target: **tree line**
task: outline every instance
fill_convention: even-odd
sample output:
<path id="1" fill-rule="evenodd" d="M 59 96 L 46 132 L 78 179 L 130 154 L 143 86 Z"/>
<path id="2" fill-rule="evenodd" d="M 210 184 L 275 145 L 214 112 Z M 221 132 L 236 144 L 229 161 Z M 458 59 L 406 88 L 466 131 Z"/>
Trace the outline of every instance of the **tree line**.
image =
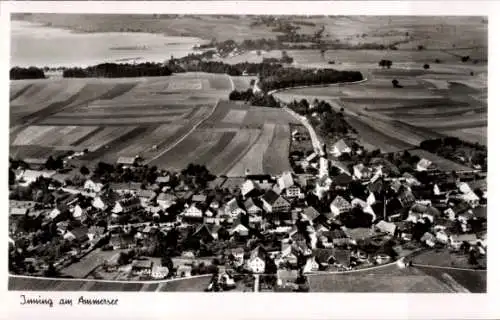
<path id="1" fill-rule="evenodd" d="M 10 80 L 31 79 L 43 79 L 45 78 L 45 74 L 43 70 L 43 69 L 35 67 L 21 68 L 23 67 L 14 67 L 10 69 Z"/>
<path id="2" fill-rule="evenodd" d="M 121 64 L 113 63 L 105 63 L 87 67 L 88 68 L 81 68 L 77 67 L 64 70 L 63 75 L 64 78 L 77 78 L 100 77 L 110 78 L 131 77 L 144 77 L 167 76 L 171 75 L 172 71 L 166 66 L 160 63 L 156 63 L 146 62 L 147 63 L 131 64 L 125 63 Z"/>

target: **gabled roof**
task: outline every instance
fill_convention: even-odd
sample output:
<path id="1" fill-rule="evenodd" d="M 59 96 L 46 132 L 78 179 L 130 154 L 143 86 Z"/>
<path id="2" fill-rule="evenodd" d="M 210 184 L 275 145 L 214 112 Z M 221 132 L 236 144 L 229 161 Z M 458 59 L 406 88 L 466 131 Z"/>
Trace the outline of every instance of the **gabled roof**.
<path id="1" fill-rule="evenodd" d="M 207 196 L 202 194 L 197 194 L 192 197 L 191 201 L 196 202 L 206 202 L 207 198 Z"/>
<path id="2" fill-rule="evenodd" d="M 137 158 L 131 157 L 119 157 L 117 161 L 118 164 L 133 165 L 135 163 L 136 159 Z"/>
<path id="3" fill-rule="evenodd" d="M 262 200 L 267 202 L 268 204 L 273 205 L 278 198 L 280 197 L 277 193 L 272 190 L 268 190 L 262 197 Z"/>
<path id="4" fill-rule="evenodd" d="M 244 203 L 244 206 L 247 211 L 251 208 L 254 207 L 256 207 L 260 209 L 261 208 L 257 206 L 252 198 L 247 199 Z"/>
<path id="5" fill-rule="evenodd" d="M 241 191 L 243 196 L 245 196 L 253 190 L 259 188 L 258 184 L 253 180 L 248 179 L 242 184 Z"/>
<path id="6" fill-rule="evenodd" d="M 369 228 L 351 228 L 353 229 L 347 228 L 343 228 L 343 230 L 348 238 L 350 238 L 354 240 L 361 240 L 365 239 L 370 238 L 375 235 L 375 233 L 373 229 Z"/>
<path id="7" fill-rule="evenodd" d="M 381 231 L 382 232 L 391 233 L 389 234 L 394 234 L 396 230 L 396 226 L 394 223 L 383 221 L 385 220 L 382 220 L 378 222 L 375 227 Z"/>
<path id="8" fill-rule="evenodd" d="M 292 174 L 290 171 L 286 171 L 279 177 L 277 182 L 280 189 L 282 191 L 294 185 L 294 182 Z"/>
<path id="9" fill-rule="evenodd" d="M 177 198 L 174 194 L 168 193 L 160 193 L 157 198 L 157 201 L 176 201 L 177 199 Z"/>
<path id="10" fill-rule="evenodd" d="M 349 148 L 349 147 L 345 141 L 343 140 L 345 139 L 340 139 L 342 140 L 338 140 L 332 147 L 332 148 L 336 148 L 341 151 L 345 149 Z"/>
<path id="11" fill-rule="evenodd" d="M 381 193 L 384 189 L 384 183 L 382 179 L 377 179 L 375 182 L 371 183 L 369 183 L 367 187 L 370 192 L 375 193 Z"/>
<path id="12" fill-rule="evenodd" d="M 267 252 L 266 251 L 263 247 L 259 245 L 251 251 L 250 255 L 250 259 L 255 259 L 253 258 L 258 257 L 265 261 L 267 256 Z"/>
<path id="13" fill-rule="evenodd" d="M 155 196 L 155 192 L 151 190 L 142 190 L 142 189 L 137 192 L 138 197 L 145 198 L 151 198 Z"/>
<path id="14" fill-rule="evenodd" d="M 307 216 L 309 220 L 314 221 L 316 218 L 320 216 L 320 213 L 313 207 L 310 206 L 305 209 L 304 208 L 303 214 Z"/>
<path id="15" fill-rule="evenodd" d="M 332 183 L 336 185 L 347 185 L 353 181 L 352 177 L 344 173 L 339 174 L 339 175 L 332 177 Z"/>
<path id="16" fill-rule="evenodd" d="M 348 201 L 341 196 L 339 195 L 331 202 L 330 206 L 334 206 L 338 208 L 345 207 L 350 207 L 351 205 Z"/>
<path id="17" fill-rule="evenodd" d="M 158 176 L 155 181 L 157 183 L 168 183 L 170 180 L 170 175 L 166 175 L 168 176 Z"/>
<path id="18" fill-rule="evenodd" d="M 241 209 L 238 203 L 236 198 L 234 198 L 225 204 L 225 210 L 233 211 L 234 210 Z"/>

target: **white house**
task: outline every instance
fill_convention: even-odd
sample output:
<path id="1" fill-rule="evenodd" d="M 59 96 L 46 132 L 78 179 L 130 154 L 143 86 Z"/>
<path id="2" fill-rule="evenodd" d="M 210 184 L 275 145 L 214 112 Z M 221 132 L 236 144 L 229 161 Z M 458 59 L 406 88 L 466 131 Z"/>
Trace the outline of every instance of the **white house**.
<path id="1" fill-rule="evenodd" d="M 370 179 L 371 175 L 371 170 L 365 166 L 361 163 L 357 164 L 358 165 L 353 166 L 353 176 L 359 180 L 361 180 Z"/>
<path id="2" fill-rule="evenodd" d="M 426 171 L 430 169 L 432 164 L 433 163 L 429 160 L 423 158 L 417 163 L 416 168 L 416 170 L 419 171 Z"/>
<path id="3" fill-rule="evenodd" d="M 135 197 L 131 197 L 129 198 L 120 200 L 116 202 L 114 208 L 113 206 L 112 212 L 116 214 L 123 213 L 128 213 L 139 209 L 142 208 L 141 202 L 139 198 Z"/>
<path id="4" fill-rule="evenodd" d="M 236 217 L 242 214 L 245 214 L 245 210 L 242 209 L 238 204 L 236 198 L 232 198 L 224 207 L 224 213 L 229 216 L 234 217 Z"/>
<path id="5" fill-rule="evenodd" d="M 286 189 L 294 185 L 294 182 L 292 174 L 290 171 L 286 171 L 278 178 L 277 183 L 281 192 Z"/>
<path id="6" fill-rule="evenodd" d="M 249 229 L 240 223 L 241 224 L 236 225 L 234 228 L 230 229 L 229 233 L 232 235 L 236 233 L 237 234 L 241 236 L 248 236 L 249 232 Z"/>
<path id="7" fill-rule="evenodd" d="M 159 206 L 163 209 L 167 209 L 176 203 L 177 199 L 175 195 L 167 193 L 160 193 L 157 198 L 156 200 Z"/>
<path id="8" fill-rule="evenodd" d="M 246 196 L 252 192 L 252 191 L 257 190 L 259 189 L 258 185 L 252 180 L 248 179 L 242 184 L 241 188 L 241 192 L 243 196 L 244 197 L 248 197 Z"/>
<path id="9" fill-rule="evenodd" d="M 444 230 L 440 230 L 436 232 L 435 237 L 437 241 L 438 242 L 443 244 L 447 244 L 449 240 L 449 238 L 445 231 Z"/>
<path id="10" fill-rule="evenodd" d="M 102 188 L 103 188 L 103 184 L 99 182 L 96 182 L 90 179 L 89 179 L 87 180 L 86 180 L 83 187 L 86 192 L 91 192 L 96 193 L 101 192 Z"/>
<path id="11" fill-rule="evenodd" d="M 203 212 L 199 205 L 194 203 L 184 210 L 183 215 L 183 216 L 191 218 L 198 218 L 202 219 L 203 217 Z"/>
<path id="12" fill-rule="evenodd" d="M 321 157 L 319 163 L 319 177 L 329 176 L 329 161 L 325 157 Z"/>
<path id="13" fill-rule="evenodd" d="M 345 139 L 342 139 L 338 141 L 332 146 L 330 153 L 337 157 L 345 153 L 351 153 L 352 149 L 348 146 L 344 140 Z"/>
<path id="14" fill-rule="evenodd" d="M 163 279 L 167 277 L 169 272 L 169 270 L 167 267 L 154 265 L 152 269 L 151 276 L 154 279 Z"/>
<path id="15" fill-rule="evenodd" d="M 352 208 L 351 204 L 341 196 L 337 196 L 331 203 L 330 205 L 330 209 L 334 216 L 335 217 L 343 213 L 349 212 Z"/>
<path id="16" fill-rule="evenodd" d="M 250 257 L 247 262 L 247 269 L 254 273 L 258 274 L 260 273 L 264 273 L 266 264 L 266 253 L 262 247 L 258 246 L 251 252 Z"/>

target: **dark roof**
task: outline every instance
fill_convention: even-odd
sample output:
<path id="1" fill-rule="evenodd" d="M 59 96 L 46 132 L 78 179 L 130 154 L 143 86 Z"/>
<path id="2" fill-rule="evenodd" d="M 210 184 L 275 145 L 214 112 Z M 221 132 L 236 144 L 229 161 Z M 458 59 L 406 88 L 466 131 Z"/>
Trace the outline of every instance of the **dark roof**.
<path id="1" fill-rule="evenodd" d="M 269 190 L 263 195 L 262 199 L 271 205 L 279 198 L 279 195 L 275 192 L 273 190 Z"/>
<path id="2" fill-rule="evenodd" d="M 71 230 L 71 233 L 78 239 L 83 239 L 87 237 L 88 235 L 88 230 L 87 228 L 82 226 L 83 227 L 74 228 L 76 229 Z"/>
<path id="3" fill-rule="evenodd" d="M 333 184 L 340 185 L 346 185 L 353 181 L 353 179 L 348 175 L 344 173 L 342 173 L 338 175 L 331 178 L 333 183 Z"/>
<path id="4" fill-rule="evenodd" d="M 377 179 L 375 182 L 371 183 L 369 183 L 367 187 L 370 192 L 375 193 L 381 193 L 384 189 L 384 184 L 382 179 Z"/>
<path id="5" fill-rule="evenodd" d="M 312 221 L 316 219 L 320 214 L 316 209 L 310 206 L 303 211 L 304 215 L 305 215 Z"/>

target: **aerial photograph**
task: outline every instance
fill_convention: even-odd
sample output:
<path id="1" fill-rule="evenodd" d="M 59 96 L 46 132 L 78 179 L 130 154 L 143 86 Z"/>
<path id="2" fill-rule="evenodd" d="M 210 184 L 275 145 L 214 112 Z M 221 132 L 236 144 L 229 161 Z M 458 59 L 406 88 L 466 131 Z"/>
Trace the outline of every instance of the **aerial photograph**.
<path id="1" fill-rule="evenodd" d="M 10 15 L 8 290 L 14 291 L 277 292 L 487 293 L 487 121 L 488 18 L 483 16 L 363 16 L 16 13 Z"/>

